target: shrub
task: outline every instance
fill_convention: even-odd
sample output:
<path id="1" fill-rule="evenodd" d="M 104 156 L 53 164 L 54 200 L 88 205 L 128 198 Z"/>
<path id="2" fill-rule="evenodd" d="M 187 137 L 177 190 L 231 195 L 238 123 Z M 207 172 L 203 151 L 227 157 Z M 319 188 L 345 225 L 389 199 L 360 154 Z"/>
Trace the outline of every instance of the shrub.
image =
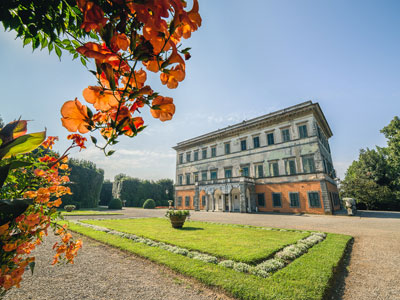
<path id="1" fill-rule="evenodd" d="M 109 209 L 122 209 L 122 201 L 119 199 L 115 198 L 111 200 L 108 206 Z"/>
<path id="2" fill-rule="evenodd" d="M 144 202 L 143 207 L 143 208 L 148 209 L 154 209 L 156 205 L 155 201 L 152 199 L 148 199 Z"/>
<path id="3" fill-rule="evenodd" d="M 74 210 L 75 208 L 76 210 L 76 206 L 74 205 L 65 205 L 64 208 L 67 212 L 70 212 Z"/>
<path id="4" fill-rule="evenodd" d="M 167 217 L 174 216 L 190 216 L 190 212 L 187 210 L 179 210 L 170 209 L 166 212 L 165 216 Z"/>

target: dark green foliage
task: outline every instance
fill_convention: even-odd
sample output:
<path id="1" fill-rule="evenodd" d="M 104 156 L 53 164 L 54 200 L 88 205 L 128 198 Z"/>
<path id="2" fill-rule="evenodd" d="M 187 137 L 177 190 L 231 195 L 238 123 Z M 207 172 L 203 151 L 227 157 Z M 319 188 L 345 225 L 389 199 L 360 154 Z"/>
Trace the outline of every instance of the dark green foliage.
<path id="1" fill-rule="evenodd" d="M 120 174 L 115 177 L 114 181 L 113 192 L 113 196 L 121 199 L 126 201 L 126 206 L 137 207 L 142 207 L 145 200 L 150 198 L 155 200 L 156 206 L 168 206 L 168 200 L 173 199 L 174 195 L 173 181 L 169 179 L 162 179 L 158 181 L 141 180 L 141 179 L 129 177 L 123 174 Z"/>
<path id="2" fill-rule="evenodd" d="M 108 206 L 109 209 L 122 209 L 122 201 L 119 199 L 115 198 L 111 200 Z"/>
<path id="3" fill-rule="evenodd" d="M 143 207 L 143 208 L 148 209 L 154 209 L 156 206 L 156 204 L 154 200 L 152 199 L 148 199 L 144 202 Z"/>
<path id="4" fill-rule="evenodd" d="M 94 208 L 98 206 L 102 186 L 104 177 L 104 170 L 96 168 L 95 164 L 89 161 L 82 160 L 70 159 L 68 164 L 71 169 L 70 180 L 71 181 L 70 185 L 71 191 L 73 194 L 62 197 L 63 205 L 72 204 L 78 207 L 76 209 L 83 208 Z"/>
<path id="5" fill-rule="evenodd" d="M 358 208 L 361 209 L 387 210 L 400 210 L 400 150 L 397 149 L 400 147 L 400 119 L 396 116 L 388 126 L 384 127 L 381 131 L 388 140 L 388 147 L 372 149 L 361 149 L 358 160 L 353 162 L 347 170 L 345 178 L 341 183 L 341 195 L 345 197 L 351 197 L 356 199 Z"/>
<path id="6" fill-rule="evenodd" d="M 74 55 L 74 59 L 80 55 L 74 49 L 80 46 L 79 42 L 74 39 L 68 39 L 71 35 L 77 38 L 82 38 L 89 35 L 79 27 L 82 22 L 82 15 L 77 6 L 75 0 L 37 0 L 33 1 L 15 0 L 9 0 L 5 1 L 0 1 L 0 20 L 6 30 L 14 30 L 23 41 L 23 45 L 31 44 L 33 50 L 46 48 L 51 52 L 53 48 L 59 58 L 62 54 L 61 48 Z"/>
<path id="7" fill-rule="evenodd" d="M 112 199 L 112 190 L 113 184 L 111 181 L 107 180 L 106 179 L 103 183 L 101 190 L 100 196 L 100 200 L 99 205 L 109 206 L 108 205 L 109 203 Z"/>

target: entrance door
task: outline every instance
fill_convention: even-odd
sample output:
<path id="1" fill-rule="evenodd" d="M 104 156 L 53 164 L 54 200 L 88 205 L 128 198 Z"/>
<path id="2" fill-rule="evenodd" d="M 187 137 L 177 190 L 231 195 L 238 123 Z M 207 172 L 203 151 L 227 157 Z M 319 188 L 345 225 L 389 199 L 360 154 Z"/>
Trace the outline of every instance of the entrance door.
<path id="1" fill-rule="evenodd" d="M 234 195 L 233 196 L 233 211 L 240 211 L 240 203 L 239 196 L 240 195 L 236 194 Z"/>

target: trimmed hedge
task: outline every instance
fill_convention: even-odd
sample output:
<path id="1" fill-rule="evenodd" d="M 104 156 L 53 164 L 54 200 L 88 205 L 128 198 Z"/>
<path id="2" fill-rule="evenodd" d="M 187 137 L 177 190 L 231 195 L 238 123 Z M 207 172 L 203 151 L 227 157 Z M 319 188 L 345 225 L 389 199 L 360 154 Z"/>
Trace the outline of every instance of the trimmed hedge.
<path id="1" fill-rule="evenodd" d="M 154 209 L 156 206 L 156 204 L 154 200 L 152 199 L 148 199 L 144 202 L 143 207 L 143 208 L 148 209 Z"/>
<path id="2" fill-rule="evenodd" d="M 104 171 L 96 167 L 95 163 L 85 160 L 69 159 L 68 164 L 71 169 L 71 174 L 69 175 L 70 181 L 69 186 L 73 195 L 66 195 L 62 197 L 63 206 L 68 205 L 75 205 L 77 209 L 84 208 L 94 208 L 98 206 L 102 186 L 104 178 Z"/>
<path id="3" fill-rule="evenodd" d="M 169 179 L 164 179 L 154 182 L 155 181 L 143 180 L 139 179 L 130 177 L 123 174 L 120 174 L 115 177 L 113 185 L 112 193 L 114 198 L 118 198 L 122 200 L 126 201 L 126 206 L 135 207 L 142 207 L 146 199 L 153 199 L 157 206 L 168 206 L 168 200 L 174 197 L 174 192 L 173 181 Z"/>
<path id="4" fill-rule="evenodd" d="M 102 185 L 100 196 L 100 200 L 99 205 L 101 205 L 108 206 L 108 205 L 113 198 L 112 196 L 112 192 L 113 184 L 111 181 L 107 180 L 105 180 Z"/>
<path id="5" fill-rule="evenodd" d="M 119 199 L 115 198 L 111 200 L 108 206 L 109 209 L 122 209 L 122 201 Z"/>

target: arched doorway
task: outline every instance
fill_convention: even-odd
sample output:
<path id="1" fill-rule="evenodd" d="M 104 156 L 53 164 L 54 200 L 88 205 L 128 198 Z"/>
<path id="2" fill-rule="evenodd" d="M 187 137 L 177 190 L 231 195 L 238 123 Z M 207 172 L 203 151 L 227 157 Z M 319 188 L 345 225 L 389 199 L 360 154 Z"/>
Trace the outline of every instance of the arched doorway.
<path id="1" fill-rule="evenodd" d="M 217 189 L 214 193 L 214 210 L 217 211 L 222 211 L 223 207 L 223 203 L 222 198 L 223 194 L 222 194 L 221 190 Z"/>
<path id="2" fill-rule="evenodd" d="M 240 210 L 240 190 L 237 188 L 233 188 L 231 192 L 232 198 L 232 211 L 239 212 Z"/>

